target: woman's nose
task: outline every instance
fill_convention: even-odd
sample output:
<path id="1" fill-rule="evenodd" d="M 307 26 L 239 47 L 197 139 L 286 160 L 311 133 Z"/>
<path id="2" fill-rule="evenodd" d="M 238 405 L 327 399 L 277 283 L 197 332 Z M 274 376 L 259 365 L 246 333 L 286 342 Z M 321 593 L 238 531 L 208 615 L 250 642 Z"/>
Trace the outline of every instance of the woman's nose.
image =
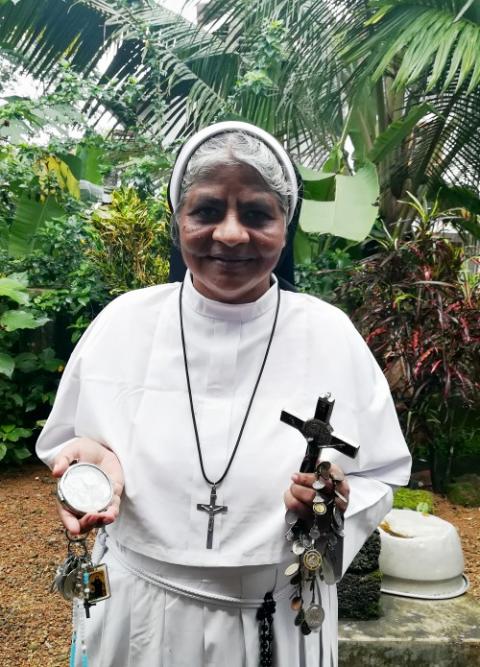
<path id="1" fill-rule="evenodd" d="M 250 238 L 247 228 L 243 224 L 237 211 L 227 211 L 223 220 L 217 223 L 212 236 L 213 240 L 218 241 L 228 246 L 232 247 L 239 244 L 248 243 Z"/>

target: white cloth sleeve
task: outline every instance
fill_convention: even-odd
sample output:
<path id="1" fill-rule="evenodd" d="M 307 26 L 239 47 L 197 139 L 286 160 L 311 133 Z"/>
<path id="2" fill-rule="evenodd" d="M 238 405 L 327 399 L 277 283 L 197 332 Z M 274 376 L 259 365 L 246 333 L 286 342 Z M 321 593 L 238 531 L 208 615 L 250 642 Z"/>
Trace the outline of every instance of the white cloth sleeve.
<path id="1" fill-rule="evenodd" d="M 88 435 L 75 432 L 74 426 L 79 394 L 79 370 L 81 362 L 81 355 L 86 346 L 93 342 L 94 334 L 100 329 L 105 308 L 89 326 L 80 339 L 70 357 L 61 378 L 53 407 L 36 444 L 36 454 L 46 465 L 52 469 L 56 458 L 63 448 L 78 437 Z"/>

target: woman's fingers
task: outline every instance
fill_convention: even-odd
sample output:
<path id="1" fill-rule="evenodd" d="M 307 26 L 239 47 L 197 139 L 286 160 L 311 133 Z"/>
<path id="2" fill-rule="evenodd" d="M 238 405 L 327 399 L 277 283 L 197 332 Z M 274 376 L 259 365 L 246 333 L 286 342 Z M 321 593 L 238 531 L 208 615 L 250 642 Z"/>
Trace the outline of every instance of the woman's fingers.
<path id="1" fill-rule="evenodd" d="M 52 473 L 56 478 L 61 477 L 71 464 L 75 461 L 96 464 L 111 478 L 113 486 L 113 498 L 111 504 L 105 511 L 97 513 L 91 513 L 78 517 L 65 508 L 61 504 L 57 503 L 60 518 L 63 524 L 74 536 L 98 527 L 110 524 L 118 517 L 121 498 L 124 485 L 124 479 L 122 467 L 116 455 L 109 449 L 103 445 L 89 438 L 79 438 L 64 447 L 55 461 Z"/>
<path id="2" fill-rule="evenodd" d="M 284 501 L 287 508 L 297 514 L 300 518 L 307 519 L 311 518 L 312 513 L 311 504 L 312 503 L 306 504 L 294 496 L 290 487 L 284 494 Z"/>
<path id="3" fill-rule="evenodd" d="M 58 513 L 63 524 L 66 529 L 73 535 L 79 535 L 82 531 L 80 526 L 78 517 L 77 517 L 63 507 L 57 499 L 56 504 Z"/>
<path id="4" fill-rule="evenodd" d="M 68 468 L 74 461 L 79 459 L 73 455 L 73 448 L 71 454 L 70 451 L 67 451 L 68 445 L 56 459 L 52 471 L 52 475 L 55 477 L 61 477 Z"/>
<path id="5" fill-rule="evenodd" d="M 295 473 L 292 477 L 293 483 L 285 495 L 285 503 L 287 508 L 297 513 L 304 518 L 311 516 L 312 502 L 317 492 L 312 488 L 313 483 L 317 478 L 315 474 L 311 473 Z M 337 507 L 343 512 L 347 509 L 348 504 L 350 489 L 342 469 L 337 464 L 331 464 L 330 473 L 337 480 L 335 486 L 332 479 L 322 480 L 325 486 L 319 492 L 320 494 L 331 495 L 335 490 L 335 502 Z"/>

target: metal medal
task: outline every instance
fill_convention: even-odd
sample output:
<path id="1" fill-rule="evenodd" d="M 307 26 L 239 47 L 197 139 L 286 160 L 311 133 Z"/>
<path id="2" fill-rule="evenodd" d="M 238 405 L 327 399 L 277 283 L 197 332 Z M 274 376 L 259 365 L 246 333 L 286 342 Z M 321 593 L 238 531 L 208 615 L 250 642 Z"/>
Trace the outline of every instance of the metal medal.
<path id="1" fill-rule="evenodd" d="M 323 481 L 319 479 L 318 479 L 314 481 L 312 485 L 312 488 L 317 491 L 322 490 L 326 485 L 325 481 Z"/>
<path id="2" fill-rule="evenodd" d="M 285 535 L 286 540 L 290 542 L 294 540 L 295 539 L 295 535 L 293 531 L 290 528 Z"/>
<path id="3" fill-rule="evenodd" d="M 309 532 L 309 537 L 314 540 L 318 539 L 319 538 L 321 534 L 319 529 L 317 525 L 315 524 L 314 523 Z"/>
<path id="4" fill-rule="evenodd" d="M 285 515 L 285 520 L 286 524 L 290 526 L 294 525 L 297 521 L 298 520 L 298 516 L 291 510 L 287 510 L 286 514 Z"/>
<path id="5" fill-rule="evenodd" d="M 320 552 L 315 548 L 311 548 L 306 551 L 303 555 L 303 563 L 306 569 L 313 572 L 317 570 L 321 567 L 322 563 L 322 556 Z"/>
<path id="6" fill-rule="evenodd" d="M 285 572 L 285 576 L 289 577 L 295 574 L 296 574 L 300 567 L 298 562 L 296 562 L 291 564 L 286 568 Z"/>
<path id="7" fill-rule="evenodd" d="M 292 610 L 297 611 L 299 611 L 302 607 L 302 598 L 297 596 L 295 596 L 291 601 L 290 605 Z"/>
<path id="8" fill-rule="evenodd" d="M 65 582 L 68 576 L 72 571 L 76 569 L 79 563 L 78 558 L 73 554 L 69 554 L 65 560 L 64 563 L 58 566 L 52 583 L 51 592 L 56 592 L 60 593 L 65 598 Z"/>
<path id="9" fill-rule="evenodd" d="M 292 548 L 292 550 L 295 555 L 301 555 L 305 552 L 306 548 L 301 541 L 297 540 L 293 543 Z"/>
<path id="10" fill-rule="evenodd" d="M 325 613 L 323 609 L 320 605 L 313 603 L 305 611 L 305 621 L 309 627 L 313 631 L 318 630 L 321 626 L 323 622 L 325 617 Z"/>
<path id="11" fill-rule="evenodd" d="M 96 465 L 88 463 L 76 463 L 69 467 L 58 482 L 57 495 L 62 505 L 76 515 L 81 516 L 87 513 L 98 513 L 103 511 L 111 504 L 113 497 L 113 485 L 108 475 Z"/>
<path id="12" fill-rule="evenodd" d="M 323 461 L 318 464 L 317 469 L 318 474 L 325 480 L 329 480 L 330 476 L 330 472 L 331 464 L 329 461 Z"/>
<path id="13" fill-rule="evenodd" d="M 325 502 L 321 501 L 323 502 L 315 502 L 313 505 L 313 511 L 316 515 L 322 516 L 326 513 L 327 509 Z"/>
<path id="14" fill-rule="evenodd" d="M 74 569 L 69 572 L 66 576 L 63 583 L 63 589 L 62 594 L 65 599 L 69 601 L 78 595 L 81 589 L 81 566 L 79 565 Z"/>
<path id="15" fill-rule="evenodd" d="M 306 549 L 310 548 L 312 545 L 312 541 L 309 535 L 304 534 L 301 538 L 301 541 L 303 545 Z"/>

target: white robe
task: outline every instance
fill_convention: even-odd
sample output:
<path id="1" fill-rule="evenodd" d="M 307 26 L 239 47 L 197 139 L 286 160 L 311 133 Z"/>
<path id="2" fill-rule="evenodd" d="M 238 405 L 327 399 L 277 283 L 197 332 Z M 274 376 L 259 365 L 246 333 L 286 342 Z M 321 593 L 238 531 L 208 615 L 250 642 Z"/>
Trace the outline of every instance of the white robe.
<path id="1" fill-rule="evenodd" d="M 105 557 L 112 573 L 112 599 L 98 604 L 86 624 L 90 664 L 94 667 L 162 667 L 205 666 L 255 667 L 258 660 L 255 609 L 217 606 L 161 589 L 145 577 L 133 575 L 117 557 L 120 552 L 135 569 L 173 577 L 184 585 L 234 597 L 261 598 L 275 582 L 277 591 L 284 586 L 283 564 L 293 559 L 285 535 L 283 494 L 300 465 L 306 444 L 302 434 L 279 420 L 282 409 L 304 419 L 312 418 L 319 395 L 330 392 L 335 400 L 332 419 L 335 434 L 361 447 L 354 461 L 331 449 L 323 452 L 323 458 L 339 464 L 347 474 L 352 493 L 346 515 L 343 563 L 344 570 L 391 505 L 392 487 L 409 482 L 410 456 L 401 433 L 386 380 L 360 335 L 342 311 L 312 296 L 282 291 L 277 328 L 264 372 L 239 447 L 228 474 L 218 488 L 217 504 L 228 506 L 228 513 L 216 515 L 213 548 L 206 550 L 207 514 L 197 510 L 197 503 L 208 503 L 210 491 L 201 473 L 191 417 L 183 361 L 178 314 L 179 282 L 126 293 L 108 305 L 86 332 L 65 369 L 54 406 L 37 445 L 37 453 L 49 466 L 68 440 L 85 435 L 109 446 L 118 456 L 126 477 L 120 515 L 107 529 L 109 549 Z M 206 474 L 214 481 L 222 475 L 231 455 L 264 354 L 273 320 L 277 296 L 276 283 L 254 303 L 232 305 L 208 300 L 196 291 L 187 272 L 183 300 L 184 325 L 192 391 Z M 276 667 L 335 666 L 337 612 L 335 586 L 322 585 L 322 603 L 328 615 L 321 631 L 304 639 L 294 625 L 287 596 L 278 601 L 275 619 Z"/>

